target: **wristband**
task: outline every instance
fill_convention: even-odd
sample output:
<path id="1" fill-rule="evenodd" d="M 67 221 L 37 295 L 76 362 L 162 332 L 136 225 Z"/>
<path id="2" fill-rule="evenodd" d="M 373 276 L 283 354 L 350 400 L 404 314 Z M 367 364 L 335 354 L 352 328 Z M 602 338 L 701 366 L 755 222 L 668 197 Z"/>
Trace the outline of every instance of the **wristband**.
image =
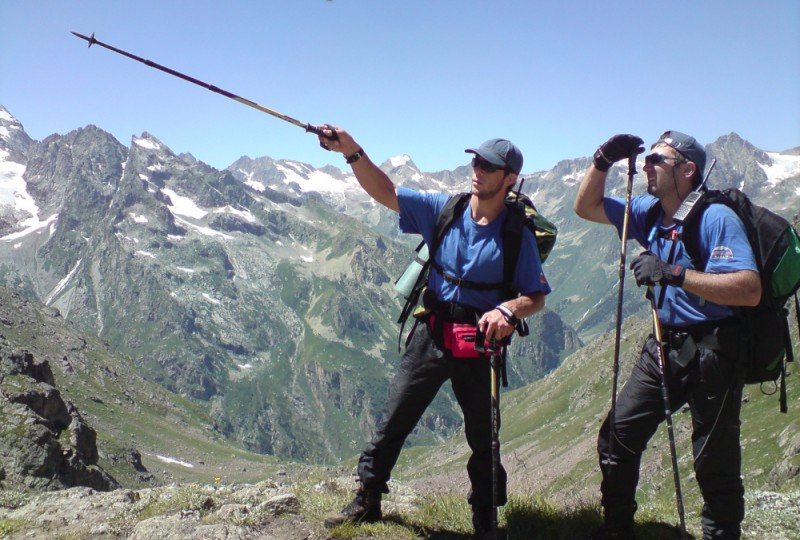
<path id="1" fill-rule="evenodd" d="M 593 163 L 596 169 L 602 172 L 607 172 L 614 163 L 606 157 L 602 150 L 602 146 L 596 150 L 593 156 Z"/>
<path id="2" fill-rule="evenodd" d="M 363 149 L 359 147 L 357 151 L 352 154 L 348 156 L 345 156 L 346 163 L 351 164 L 355 163 L 363 157 L 364 153 Z"/>
<path id="3" fill-rule="evenodd" d="M 494 308 L 500 311 L 507 323 L 511 324 L 511 325 L 515 326 L 519 321 L 518 319 L 508 307 L 502 304 L 499 304 Z"/>

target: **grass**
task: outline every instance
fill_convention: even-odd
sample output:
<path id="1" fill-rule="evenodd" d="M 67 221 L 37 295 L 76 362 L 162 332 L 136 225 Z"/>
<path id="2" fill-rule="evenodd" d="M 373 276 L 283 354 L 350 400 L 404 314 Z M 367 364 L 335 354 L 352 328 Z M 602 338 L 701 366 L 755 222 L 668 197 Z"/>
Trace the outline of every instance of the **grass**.
<path id="1" fill-rule="evenodd" d="M 387 540 L 424 538 L 432 540 L 465 540 L 472 537 L 471 509 L 464 497 L 448 495 L 427 496 L 414 500 L 410 508 L 399 511 L 390 505 L 394 499 L 390 493 L 383 520 L 377 523 L 365 524 L 345 524 L 329 531 L 329 538 L 341 540 L 359 540 L 366 539 Z M 582 500 L 576 500 L 566 504 L 557 504 L 540 493 L 510 494 L 508 504 L 499 509 L 498 524 L 508 540 L 570 540 L 587 537 L 601 525 L 602 519 L 599 505 Z M 302 516 L 311 524 L 321 524 L 326 514 L 336 511 L 352 499 L 352 493 L 332 484 L 305 490 L 300 494 Z M 677 528 L 656 518 L 653 512 L 642 511 L 637 518 L 636 530 L 639 537 L 651 540 L 671 540 L 676 538 Z"/>
<path id="2" fill-rule="evenodd" d="M 28 521 L 16 519 L 9 519 L 5 518 L 0 520 L 0 538 L 6 538 L 11 535 L 24 529 Z"/>

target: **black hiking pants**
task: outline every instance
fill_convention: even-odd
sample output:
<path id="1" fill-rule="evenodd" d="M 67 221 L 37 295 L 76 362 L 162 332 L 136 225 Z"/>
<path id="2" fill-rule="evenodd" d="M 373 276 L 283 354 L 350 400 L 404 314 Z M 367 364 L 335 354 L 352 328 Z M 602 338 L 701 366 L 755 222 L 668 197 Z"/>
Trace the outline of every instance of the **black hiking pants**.
<path id="1" fill-rule="evenodd" d="M 467 472 L 472 485 L 468 500 L 472 506 L 492 507 L 491 410 L 490 365 L 487 358 L 465 359 L 454 358 L 435 344 L 428 324 L 418 324 L 389 388 L 387 404 L 374 437 L 360 456 L 357 473 L 364 488 L 383 493 L 388 493 L 387 483 L 405 441 L 445 381 L 450 380 L 456 398 L 463 412 L 466 438 L 472 453 L 467 464 Z M 501 465 L 498 472 L 499 504 L 506 504 L 506 473 Z"/>
<path id="2" fill-rule="evenodd" d="M 739 360 L 738 341 L 731 333 L 729 338 L 719 335 L 719 348 L 708 348 L 699 340 L 698 349 L 691 360 L 682 367 L 675 361 L 685 340 L 666 333 L 664 350 L 667 358 L 667 377 L 670 396 L 670 410 L 674 412 L 688 402 L 692 418 L 692 443 L 696 478 L 703 497 L 702 524 L 704 539 L 739 539 L 740 524 L 744 516 L 744 490 L 741 478 L 740 413 L 743 384 L 742 364 Z M 641 457 L 647 443 L 665 417 L 656 341 L 651 334 L 646 342 L 628 380 L 617 398 L 616 419 L 616 435 L 613 448 L 613 455 L 609 456 L 609 416 L 601 427 L 598 442 L 598 451 L 602 475 L 601 492 L 606 524 L 613 528 L 626 529 L 632 526 L 637 505 L 635 500 Z"/>

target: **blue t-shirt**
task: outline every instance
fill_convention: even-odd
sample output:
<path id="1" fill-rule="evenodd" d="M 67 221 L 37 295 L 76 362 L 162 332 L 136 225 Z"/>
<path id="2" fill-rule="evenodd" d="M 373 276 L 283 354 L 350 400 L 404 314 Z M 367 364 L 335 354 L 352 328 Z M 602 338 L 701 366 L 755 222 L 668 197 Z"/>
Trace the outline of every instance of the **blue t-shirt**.
<path id="1" fill-rule="evenodd" d="M 471 281 L 485 283 L 501 283 L 503 278 L 502 232 L 507 210 L 487 225 L 479 225 L 471 218 L 471 213 L 468 208 L 461 216 L 456 216 L 453 223 L 444 236 L 438 252 L 431 255 L 447 274 Z M 421 193 L 400 186 L 397 191 L 400 214 L 399 225 L 402 232 L 421 235 L 429 247 L 433 242 L 437 219 L 450 196 L 439 193 Z M 527 227 L 524 231 L 512 287 L 524 295 L 540 292 L 548 294 L 551 290 L 543 272 L 535 239 Z M 429 274 L 428 287 L 443 301 L 455 302 L 483 311 L 489 310 L 508 298 L 504 297 L 502 290 L 478 290 L 460 287 L 445 281 L 439 272 L 432 270 Z"/>
<path id="2" fill-rule="evenodd" d="M 712 204 L 705 209 L 699 221 L 698 235 L 700 260 L 707 261 L 704 268 L 696 269 L 706 273 L 728 273 L 743 270 L 759 271 L 741 219 L 730 208 L 721 204 Z M 671 234 L 682 235 L 682 226 L 675 224 L 665 228 L 662 224 L 663 212 L 658 215 L 653 230 L 645 230 L 647 211 L 657 203 L 657 199 L 649 194 L 631 199 L 628 235 L 645 248 L 653 251 L 661 260 L 695 269 L 681 240 L 671 240 Z M 666 286 L 663 305 L 658 310 L 659 318 L 663 324 L 674 326 L 685 326 L 710 321 L 721 320 L 734 314 L 729 307 L 707 301 L 687 291 L 681 287 Z M 615 225 L 620 236 L 624 217 L 624 198 L 605 197 L 604 204 L 606 216 Z M 661 287 L 656 286 L 654 291 L 657 299 L 661 296 Z M 675 242 L 673 257 L 669 256 Z"/>

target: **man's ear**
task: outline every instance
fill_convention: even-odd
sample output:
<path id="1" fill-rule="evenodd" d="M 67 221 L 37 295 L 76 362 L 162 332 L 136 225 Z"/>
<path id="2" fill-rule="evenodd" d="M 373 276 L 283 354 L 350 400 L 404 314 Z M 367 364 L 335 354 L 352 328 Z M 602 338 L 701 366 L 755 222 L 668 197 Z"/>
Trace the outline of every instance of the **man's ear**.
<path id="1" fill-rule="evenodd" d="M 685 162 L 686 167 L 684 169 L 684 176 L 691 181 L 694 177 L 697 170 L 697 166 L 694 162 L 690 161 Z"/>

